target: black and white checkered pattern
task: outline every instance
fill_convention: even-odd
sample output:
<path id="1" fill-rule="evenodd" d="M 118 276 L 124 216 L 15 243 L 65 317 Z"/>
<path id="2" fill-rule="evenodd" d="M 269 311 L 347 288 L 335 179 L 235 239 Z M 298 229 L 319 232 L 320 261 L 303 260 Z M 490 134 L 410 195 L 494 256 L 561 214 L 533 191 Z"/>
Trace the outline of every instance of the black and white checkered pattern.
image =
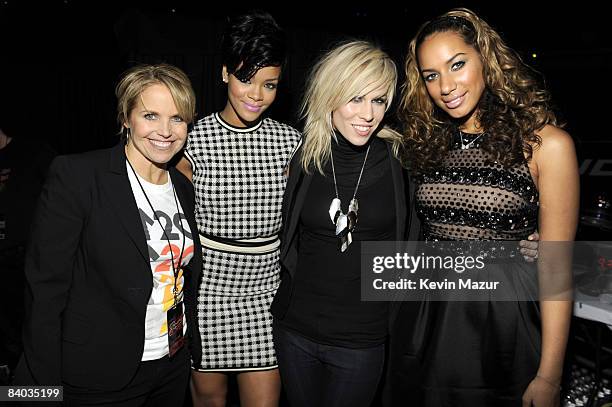
<path id="1" fill-rule="evenodd" d="M 201 232 L 214 236 L 235 239 L 266 237 L 276 234 L 280 228 L 281 220 L 281 207 L 284 188 L 286 182 L 283 171 L 301 136 L 299 132 L 291 127 L 267 118 L 251 129 L 236 129 L 222 122 L 216 113 L 199 120 L 189 136 L 186 149 L 187 155 L 192 163 L 194 185 L 196 192 L 196 219 Z"/>
<path id="2" fill-rule="evenodd" d="M 190 134 L 186 152 L 193 169 L 193 180 L 196 192 L 196 218 L 200 232 L 223 238 L 240 239 L 272 236 L 279 232 L 281 224 L 281 204 L 286 181 L 283 172 L 301 136 L 297 130 L 267 118 L 252 129 L 235 129 L 223 122 L 215 113 L 199 120 Z M 198 301 L 198 315 L 203 354 L 201 365 L 193 368 L 203 371 L 239 371 L 272 368 L 277 365 L 272 340 L 272 318 L 269 308 L 279 282 L 280 267 L 278 262 L 279 252 L 260 254 L 228 253 L 206 248 L 203 251 L 203 270 Z"/>
<path id="3" fill-rule="evenodd" d="M 227 253 L 205 248 L 204 256 L 206 267 L 198 298 L 198 316 L 203 352 L 202 364 L 197 370 L 252 370 L 275 367 L 276 361 L 272 339 L 272 318 L 269 308 L 279 283 L 279 274 L 278 251 L 268 254 L 258 255 Z"/>

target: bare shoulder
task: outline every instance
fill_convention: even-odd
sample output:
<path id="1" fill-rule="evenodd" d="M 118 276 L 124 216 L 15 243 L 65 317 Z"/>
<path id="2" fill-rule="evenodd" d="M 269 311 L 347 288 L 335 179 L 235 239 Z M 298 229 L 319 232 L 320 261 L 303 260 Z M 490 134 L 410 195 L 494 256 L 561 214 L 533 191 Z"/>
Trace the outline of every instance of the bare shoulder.
<path id="1" fill-rule="evenodd" d="M 561 128 L 551 125 L 547 125 L 535 133 L 541 138 L 541 144 L 537 150 L 540 153 L 574 153 L 574 142 L 570 134 Z"/>
<path id="2" fill-rule="evenodd" d="M 576 167 L 576 153 L 573 140 L 570 134 L 557 126 L 547 125 L 536 133 L 541 139 L 541 144 L 533 148 L 533 162 L 535 165 L 536 180 L 544 172 L 549 173 L 553 173 L 563 169 L 573 168 Z"/>

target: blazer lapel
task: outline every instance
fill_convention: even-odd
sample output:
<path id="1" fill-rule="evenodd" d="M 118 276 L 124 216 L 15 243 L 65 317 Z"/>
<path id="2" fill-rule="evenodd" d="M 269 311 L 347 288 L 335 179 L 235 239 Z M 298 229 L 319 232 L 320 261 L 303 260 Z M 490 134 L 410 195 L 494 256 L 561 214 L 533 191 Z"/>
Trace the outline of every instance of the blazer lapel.
<path id="1" fill-rule="evenodd" d="M 139 212 L 129 180 L 126 167 L 126 159 L 123 142 L 121 142 L 111 150 L 110 164 L 109 171 L 106 175 L 106 179 L 104 183 L 105 193 L 117 217 L 143 258 L 148 263 L 150 258 L 145 235 Z"/>
<path id="2" fill-rule="evenodd" d="M 184 185 L 178 177 L 182 176 L 177 173 L 175 168 L 170 168 L 169 171 L 170 176 L 176 192 L 177 192 L 177 197 L 190 228 L 191 229 L 192 239 L 195 240 L 198 238 L 198 230 L 195 221 L 195 212 L 194 203 L 188 201 L 186 194 L 184 190 Z"/>
<path id="3" fill-rule="evenodd" d="M 192 238 L 194 242 L 194 256 L 196 267 L 196 269 L 191 270 L 192 282 L 198 283 L 201 270 L 200 263 L 201 256 L 200 245 L 196 242 L 199 242 L 199 231 L 195 219 L 195 211 L 194 202 L 188 201 L 189 193 L 185 190 L 188 180 L 186 179 L 180 179 L 182 175 L 173 167 L 168 170 L 177 194 L 178 199 L 191 231 Z"/>

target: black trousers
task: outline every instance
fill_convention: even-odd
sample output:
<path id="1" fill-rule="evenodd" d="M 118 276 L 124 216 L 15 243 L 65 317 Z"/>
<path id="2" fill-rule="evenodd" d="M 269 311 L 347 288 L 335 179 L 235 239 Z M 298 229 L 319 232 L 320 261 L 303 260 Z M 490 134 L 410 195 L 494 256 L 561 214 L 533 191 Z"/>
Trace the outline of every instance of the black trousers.
<path id="1" fill-rule="evenodd" d="M 385 344 L 369 348 L 361 348 L 357 349 L 320 344 L 276 325 L 274 329 L 274 341 L 281 379 L 291 407 L 343 407 L 366 407 L 370 405 L 376 393 L 377 387 L 383 371 L 385 352 Z"/>
<path id="2" fill-rule="evenodd" d="M 190 363 L 188 350 L 184 346 L 172 359 L 167 356 L 157 360 L 141 362 L 135 375 L 131 382 L 122 390 L 110 392 L 104 392 L 87 389 L 77 388 L 64 384 L 64 406 L 114 406 L 118 407 L 155 406 L 183 406 L 184 400 L 190 379 Z"/>

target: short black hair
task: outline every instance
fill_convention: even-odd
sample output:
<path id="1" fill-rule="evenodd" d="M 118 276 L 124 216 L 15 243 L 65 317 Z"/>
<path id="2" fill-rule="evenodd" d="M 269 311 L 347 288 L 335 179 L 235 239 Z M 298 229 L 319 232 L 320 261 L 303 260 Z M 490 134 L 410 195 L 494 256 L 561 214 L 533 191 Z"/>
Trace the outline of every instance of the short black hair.
<path id="1" fill-rule="evenodd" d="M 283 66 L 286 58 L 286 37 L 284 32 L 269 13 L 257 10 L 231 18 L 229 20 L 222 39 L 222 62 L 228 72 L 242 81 L 249 80 L 261 68 L 269 66 Z"/>

